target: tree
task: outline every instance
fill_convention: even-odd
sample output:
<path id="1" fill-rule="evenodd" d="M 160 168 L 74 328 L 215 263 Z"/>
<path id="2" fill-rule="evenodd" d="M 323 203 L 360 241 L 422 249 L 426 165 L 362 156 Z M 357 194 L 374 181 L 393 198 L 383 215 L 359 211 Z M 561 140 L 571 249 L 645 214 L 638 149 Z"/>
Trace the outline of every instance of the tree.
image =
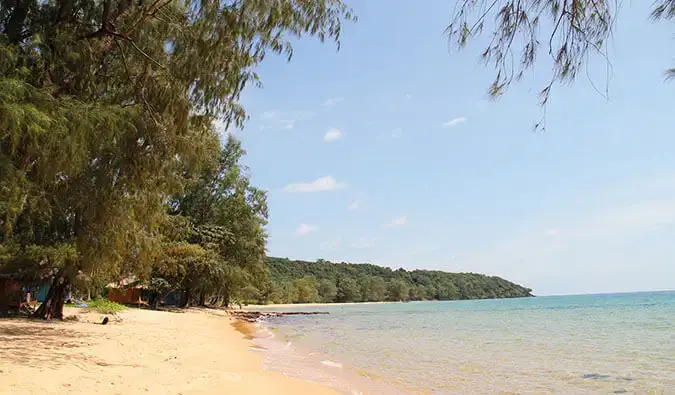
<path id="1" fill-rule="evenodd" d="M 451 22 L 446 30 L 451 44 L 461 49 L 465 47 L 469 41 L 482 33 L 486 24 L 493 18 L 495 26 L 488 45 L 482 52 L 482 60 L 496 69 L 496 75 L 488 91 L 492 97 L 501 96 L 514 81 L 518 81 L 528 69 L 534 66 L 542 50 L 541 45 L 543 40 L 544 50 L 553 60 L 553 68 L 550 80 L 540 92 L 540 103 L 545 107 L 548 102 L 551 91 L 555 83 L 572 83 L 593 55 L 599 56 L 609 61 L 604 45 L 611 36 L 620 2 L 609 0 L 553 0 L 549 1 L 533 0 L 481 0 L 459 2 Z M 672 19 L 675 15 L 675 0 L 658 0 L 654 6 L 651 16 L 653 20 Z M 675 77 L 675 67 L 666 71 L 668 78 Z M 534 128 L 544 127 L 540 121 Z M 539 34 L 542 27 L 545 33 Z"/>
<path id="2" fill-rule="evenodd" d="M 333 302 L 337 294 L 337 287 L 333 281 L 326 279 L 320 281 L 318 288 L 318 291 L 321 301 L 325 303 Z"/>
<path id="3" fill-rule="evenodd" d="M 293 302 L 302 303 L 311 303 L 315 302 L 319 300 L 319 296 L 316 285 L 316 280 L 311 277 L 304 277 L 304 278 L 295 280 L 294 284 L 297 291 L 297 299 Z"/>
<path id="4" fill-rule="evenodd" d="M 249 170 L 240 163 L 245 152 L 241 147 L 241 143 L 232 136 L 228 136 L 217 160 L 205 168 L 194 178 L 186 181 L 187 185 L 183 193 L 171 197 L 169 212 L 170 216 L 190 223 L 190 232 L 184 236 L 183 241 L 197 244 L 212 252 L 213 258 L 206 261 L 200 261 L 200 266 L 191 265 L 186 278 L 180 286 L 185 296 L 182 305 L 186 306 L 198 295 L 198 304 L 203 305 L 207 299 L 216 301 L 222 297 L 225 305 L 229 304 L 231 296 L 240 293 L 242 287 L 251 286 L 257 289 L 256 297 L 267 298 L 272 290 L 268 273 L 264 265 L 266 238 L 264 227 L 267 222 L 268 211 L 266 197 L 266 193 L 250 185 Z M 158 265 L 164 265 L 164 261 L 158 261 Z"/>
<path id="5" fill-rule="evenodd" d="M 384 280 L 382 277 L 372 276 L 362 278 L 360 283 L 361 289 L 362 300 L 371 302 L 382 301 L 386 299 L 386 285 Z"/>
<path id="6" fill-rule="evenodd" d="M 355 280 L 350 277 L 339 277 L 337 281 L 336 286 L 337 290 L 336 301 L 344 303 L 347 302 L 356 302 L 361 300 L 360 295 L 360 290 Z"/>
<path id="7" fill-rule="evenodd" d="M 407 301 L 409 297 L 409 288 L 406 283 L 401 280 L 394 279 L 388 284 L 387 291 L 388 299 L 391 301 Z"/>
<path id="8" fill-rule="evenodd" d="M 299 261 L 282 258 L 267 257 L 266 262 L 272 289 L 269 300 L 289 303 L 296 302 L 300 299 L 313 299 L 298 295 L 298 289 L 294 285 L 299 280 L 311 279 L 323 302 L 351 302 L 395 300 L 446 300 L 492 298 L 526 297 L 531 296 L 532 290 L 498 277 L 469 273 L 451 273 L 436 271 L 419 270 L 407 271 L 403 269 L 394 270 L 369 264 L 334 263 L 320 259 L 315 262 Z M 335 296 L 331 299 L 333 283 L 336 289 Z"/>
<path id="9" fill-rule="evenodd" d="M 269 51 L 291 55 L 293 50 L 287 36 L 312 35 L 339 41 L 342 21 L 352 18 L 352 13 L 340 0 L 274 1 L 245 0 L 234 2 L 206 1 L 56 0 L 50 1 L 0 0 L 0 189 L 0 243 L 7 252 L 0 265 L 48 266 L 53 278 L 49 296 L 37 313 L 44 318 L 61 317 L 65 290 L 80 271 L 112 280 L 130 272 L 145 277 L 164 249 L 162 239 L 155 236 L 166 214 L 165 206 L 168 196 L 180 192 L 187 175 L 203 168 L 205 158 L 215 158 L 219 140 L 212 123 L 219 119 L 226 125 L 242 126 L 247 115 L 237 99 L 246 85 L 260 82 L 254 70 Z M 52 251 L 73 251 L 54 258 Z M 250 193 L 241 194 L 238 199 L 253 199 Z"/>

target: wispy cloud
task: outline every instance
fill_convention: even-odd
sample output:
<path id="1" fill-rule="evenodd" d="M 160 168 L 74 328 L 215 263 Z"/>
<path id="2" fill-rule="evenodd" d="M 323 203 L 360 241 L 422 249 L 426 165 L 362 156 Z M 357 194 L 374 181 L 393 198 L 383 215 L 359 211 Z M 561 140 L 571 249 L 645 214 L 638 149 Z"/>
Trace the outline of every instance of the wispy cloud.
<path id="1" fill-rule="evenodd" d="M 324 141 L 327 142 L 332 142 L 342 138 L 343 135 L 340 129 L 334 128 L 332 128 L 328 130 L 324 136 Z"/>
<path id="2" fill-rule="evenodd" d="M 295 124 L 295 120 L 289 119 L 285 119 L 287 120 L 280 120 L 279 123 L 281 130 L 291 130 L 294 128 Z"/>
<path id="3" fill-rule="evenodd" d="M 344 100 L 344 98 L 340 97 L 334 97 L 326 100 L 322 105 L 322 106 L 327 107 L 333 107 L 335 106 Z"/>
<path id="4" fill-rule="evenodd" d="M 297 182 L 286 185 L 283 190 L 290 193 L 300 193 L 317 192 L 337 190 L 347 188 L 347 184 L 336 180 L 331 176 L 323 176 L 311 182 Z"/>
<path id="5" fill-rule="evenodd" d="M 275 110 L 269 110 L 260 114 L 260 118 L 262 121 L 262 125 L 260 126 L 260 130 L 274 129 L 277 130 L 293 130 L 298 122 L 308 120 L 312 118 L 317 114 L 312 111 L 302 110 L 285 111 Z"/>
<path id="6" fill-rule="evenodd" d="M 413 96 L 409 93 L 406 93 L 404 96 L 406 100 L 411 100 Z"/>
<path id="7" fill-rule="evenodd" d="M 385 228 L 390 228 L 388 229 L 402 227 L 407 225 L 408 223 L 408 218 L 405 216 L 401 216 L 396 218 L 395 218 L 389 223 L 385 225 Z"/>
<path id="8" fill-rule="evenodd" d="M 319 230 L 318 226 L 303 223 L 298 226 L 295 231 L 295 235 L 298 236 L 304 236 L 317 231 Z"/>
<path id="9" fill-rule="evenodd" d="M 376 244 L 376 239 L 374 238 L 362 238 L 352 243 L 352 247 L 355 248 L 359 249 L 370 248 L 374 247 Z"/>
<path id="10" fill-rule="evenodd" d="M 320 243 L 319 248 L 323 250 L 330 250 L 335 249 L 340 247 L 343 241 L 339 238 L 338 238 L 330 240 L 324 241 Z"/>
<path id="11" fill-rule="evenodd" d="M 362 203 L 358 200 L 354 200 L 354 201 L 350 203 L 347 207 L 347 210 L 351 211 L 355 211 L 359 209 L 361 204 Z"/>
<path id="12" fill-rule="evenodd" d="M 260 116 L 263 119 L 270 119 L 274 118 L 278 115 L 278 111 L 274 110 L 270 110 L 262 113 Z"/>
<path id="13" fill-rule="evenodd" d="M 445 128 L 449 128 L 457 125 L 462 124 L 467 122 L 467 119 L 464 117 L 458 117 L 445 122 L 442 126 Z"/>
<path id="14" fill-rule="evenodd" d="M 497 261 L 513 270 L 543 271 L 548 270 L 554 273 L 558 269 L 550 266 L 558 263 L 555 261 L 570 254 L 576 257 L 578 265 L 568 264 L 566 268 L 577 270 L 584 269 L 580 265 L 589 264 L 582 257 L 590 257 L 599 251 L 597 245 L 616 243 L 623 245 L 623 240 L 631 240 L 637 236 L 675 225 L 675 200 L 656 200 L 631 203 L 579 214 L 558 220 L 555 227 L 539 227 L 539 230 L 531 229 L 514 237 L 507 238 L 488 248 L 468 255 L 465 260 L 481 270 L 483 265 L 488 266 Z M 542 265 L 542 262 L 551 262 L 547 265 Z M 606 250 L 607 254 L 611 255 L 611 250 Z"/>
<path id="15" fill-rule="evenodd" d="M 391 134 L 391 138 L 396 139 L 400 138 L 402 135 L 402 130 L 401 128 L 397 128 L 393 130 L 392 130 Z"/>

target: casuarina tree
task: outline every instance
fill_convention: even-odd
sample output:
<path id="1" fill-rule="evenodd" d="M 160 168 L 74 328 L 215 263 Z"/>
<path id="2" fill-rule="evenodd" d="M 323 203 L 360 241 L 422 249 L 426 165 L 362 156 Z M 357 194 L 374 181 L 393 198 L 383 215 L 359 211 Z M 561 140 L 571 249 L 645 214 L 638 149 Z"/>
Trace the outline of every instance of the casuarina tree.
<path id="1" fill-rule="evenodd" d="M 217 119 L 226 126 L 241 126 L 247 115 L 237 99 L 246 85 L 259 83 L 256 67 L 270 51 L 292 56 L 289 38 L 310 35 L 339 42 L 341 23 L 353 17 L 350 10 L 339 0 L 220 0 L 0 0 L 0 257 L 0 264 L 38 268 L 53 278 L 49 296 L 37 313 L 44 318 L 61 317 L 65 291 L 79 273 L 113 279 L 123 273 L 148 273 L 163 249 L 158 233 L 165 216 L 168 197 L 182 190 L 186 172 L 198 172 L 209 158 L 218 157 L 220 139 L 213 125 Z"/>

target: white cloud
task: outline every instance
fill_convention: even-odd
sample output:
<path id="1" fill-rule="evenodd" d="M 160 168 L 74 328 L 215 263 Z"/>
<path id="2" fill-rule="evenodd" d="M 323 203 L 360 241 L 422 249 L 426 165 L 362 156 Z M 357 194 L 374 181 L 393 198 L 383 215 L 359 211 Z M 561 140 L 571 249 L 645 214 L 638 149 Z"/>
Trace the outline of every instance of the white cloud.
<path id="1" fill-rule="evenodd" d="M 395 228 L 402 227 L 408 224 L 408 220 L 406 216 L 402 216 L 400 217 L 394 218 L 391 222 L 385 225 L 385 228 Z"/>
<path id="2" fill-rule="evenodd" d="M 355 211 L 359 209 L 361 204 L 360 201 L 356 200 L 353 201 L 347 206 L 347 210 L 351 211 Z"/>
<path id="3" fill-rule="evenodd" d="M 264 119 L 270 119 L 275 118 L 278 114 L 278 112 L 273 110 L 269 110 L 271 111 L 266 111 L 261 114 L 261 118 Z"/>
<path id="4" fill-rule="evenodd" d="M 555 229 L 550 229 L 545 233 L 549 236 L 557 236 L 559 232 L 559 230 L 554 228 Z"/>
<path id="5" fill-rule="evenodd" d="M 397 139 L 401 137 L 402 135 L 402 130 L 401 128 L 397 128 L 393 130 L 392 129 L 391 136 L 393 139 Z"/>
<path id="6" fill-rule="evenodd" d="M 406 93 L 405 96 L 406 99 L 408 100 L 412 99 L 412 95 L 410 93 Z"/>
<path id="7" fill-rule="evenodd" d="M 295 231 L 295 235 L 298 236 L 304 236 L 310 233 L 316 232 L 319 228 L 317 226 L 313 225 L 305 224 L 303 223 L 298 226 Z"/>
<path id="8" fill-rule="evenodd" d="M 344 100 L 344 98 L 340 97 L 333 97 L 335 98 L 330 98 L 325 101 L 322 105 L 322 106 L 327 107 L 333 107 L 335 106 Z"/>
<path id="9" fill-rule="evenodd" d="M 328 130 L 324 136 L 324 141 L 327 142 L 332 142 L 337 140 L 341 138 L 343 135 L 340 129 L 334 128 L 332 128 Z"/>
<path id="10" fill-rule="evenodd" d="M 336 239 L 324 241 L 320 243 L 319 247 L 323 250 L 331 250 L 340 247 L 342 242 L 340 238 L 336 238 Z"/>
<path id="11" fill-rule="evenodd" d="M 374 238 L 362 238 L 352 243 L 352 247 L 355 248 L 359 249 L 370 248 L 374 247 L 376 243 L 376 239 Z"/>
<path id="12" fill-rule="evenodd" d="M 317 192 L 343 189 L 349 186 L 345 183 L 339 182 L 330 176 L 325 176 L 317 179 L 317 180 L 310 182 L 301 182 L 291 183 L 285 186 L 283 190 L 286 192 L 295 193 Z"/>
<path id="13" fill-rule="evenodd" d="M 459 117 L 450 120 L 446 122 L 442 125 L 445 128 L 447 128 L 455 126 L 459 124 L 466 123 L 467 121 L 468 120 L 464 117 Z"/>
<path id="14" fill-rule="evenodd" d="M 294 128 L 295 124 L 295 120 L 280 120 L 279 123 L 281 130 L 290 130 Z"/>

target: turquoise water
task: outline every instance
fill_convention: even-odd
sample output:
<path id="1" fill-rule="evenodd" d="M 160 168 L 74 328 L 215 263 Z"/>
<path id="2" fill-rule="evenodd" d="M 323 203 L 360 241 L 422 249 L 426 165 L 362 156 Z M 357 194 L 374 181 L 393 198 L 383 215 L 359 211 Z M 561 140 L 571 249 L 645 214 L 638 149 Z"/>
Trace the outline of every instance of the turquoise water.
<path id="1" fill-rule="evenodd" d="M 274 335 L 274 339 L 261 341 L 266 350 L 265 362 L 269 368 L 283 371 L 290 375 L 329 384 L 344 392 L 394 393 L 400 392 L 478 394 L 483 393 L 563 393 L 567 394 L 610 393 L 675 394 L 675 292 L 642 293 L 543 297 L 518 299 L 301 307 L 275 310 L 329 311 L 331 315 L 311 316 L 292 316 L 270 320 L 264 324 Z"/>

